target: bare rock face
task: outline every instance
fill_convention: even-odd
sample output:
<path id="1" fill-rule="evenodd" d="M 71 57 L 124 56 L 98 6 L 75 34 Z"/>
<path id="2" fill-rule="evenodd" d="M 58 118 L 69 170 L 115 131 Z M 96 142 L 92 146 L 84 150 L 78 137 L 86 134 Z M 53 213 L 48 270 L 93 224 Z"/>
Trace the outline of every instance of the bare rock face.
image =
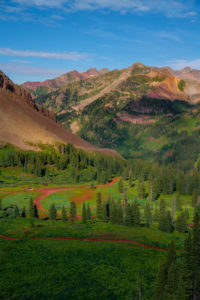
<path id="1" fill-rule="evenodd" d="M 22 87 L 15 84 L 1 71 L 0 72 L 0 89 L 3 89 L 8 92 L 12 94 L 10 95 L 14 97 L 18 96 L 19 97 L 26 103 L 35 110 L 39 112 L 44 116 L 56 122 L 56 116 L 54 112 L 47 110 L 49 109 L 44 108 L 38 104 L 34 103 L 34 102 L 32 99 L 30 92 Z"/>

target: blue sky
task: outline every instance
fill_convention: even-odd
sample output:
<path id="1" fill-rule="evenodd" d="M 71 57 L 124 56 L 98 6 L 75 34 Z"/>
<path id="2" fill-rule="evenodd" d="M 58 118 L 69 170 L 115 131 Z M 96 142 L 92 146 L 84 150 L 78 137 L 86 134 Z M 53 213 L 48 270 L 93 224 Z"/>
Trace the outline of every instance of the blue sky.
<path id="1" fill-rule="evenodd" d="M 39 81 L 55 77 L 71 70 L 83 71 L 91 67 L 115 69 L 125 68 L 138 61 L 148 65 L 164 66 L 169 65 L 175 69 L 179 69 L 187 66 L 200 69 L 200 1 L 186 0 L 57 0 L 0 0 L 0 26 L 1 30 L 0 49 L 0 68 L 13 80 L 18 83 L 30 80 Z"/>

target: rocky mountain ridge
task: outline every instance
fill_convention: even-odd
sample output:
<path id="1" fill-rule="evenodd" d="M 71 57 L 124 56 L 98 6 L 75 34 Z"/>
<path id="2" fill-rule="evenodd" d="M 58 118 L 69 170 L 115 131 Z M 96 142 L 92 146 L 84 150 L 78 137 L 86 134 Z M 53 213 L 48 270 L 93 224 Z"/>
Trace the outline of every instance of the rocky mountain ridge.
<path id="1" fill-rule="evenodd" d="M 114 156 L 118 155 L 116 152 L 108 149 L 100 149 L 85 141 L 79 137 L 66 130 L 63 126 L 56 122 L 55 114 L 47 109 L 39 105 L 32 100 L 30 92 L 22 87 L 15 84 L 2 72 L 0 70 L 0 125 L 1 123 L 0 140 L 3 143 L 10 143 L 20 148 L 25 149 L 39 150 L 39 144 L 51 144 L 56 145 L 56 143 L 71 143 L 75 146 L 83 149 L 87 151 L 95 151 Z"/>

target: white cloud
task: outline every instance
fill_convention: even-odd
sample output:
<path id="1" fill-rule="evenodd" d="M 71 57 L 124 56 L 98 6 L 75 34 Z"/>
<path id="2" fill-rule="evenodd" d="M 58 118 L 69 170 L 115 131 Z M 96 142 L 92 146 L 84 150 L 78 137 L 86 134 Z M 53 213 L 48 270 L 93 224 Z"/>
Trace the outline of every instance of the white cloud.
<path id="1" fill-rule="evenodd" d="M 37 51 L 21 50 L 16 50 L 8 48 L 0 48 L 0 55 L 7 56 L 26 57 L 35 57 L 52 59 L 56 59 L 73 60 L 78 60 L 87 57 L 87 54 L 85 53 L 69 52 L 41 52 Z"/>
<path id="2" fill-rule="evenodd" d="M 31 7 L 36 7 L 40 9 L 59 9 L 63 12 L 89 10 L 107 10 L 120 11 L 121 13 L 134 12 L 138 12 L 138 13 L 150 11 L 153 12 L 159 12 L 168 16 L 168 17 L 189 18 L 194 18 L 197 14 L 194 8 L 194 0 L 10 0 L 10 4 L 6 4 L 8 6 L 7 10 L 14 5 L 14 9 L 18 9 L 20 8 L 24 10 Z M 4 2 L 3 2 L 5 7 L 5 1 Z M 18 7 L 15 6 L 18 5 Z"/>
<path id="3" fill-rule="evenodd" d="M 32 7 L 30 6 L 43 7 L 58 8 L 63 6 L 64 3 L 69 2 L 65 0 L 12 0 L 13 3 L 17 3 L 23 6 L 27 6 Z"/>
<path id="4" fill-rule="evenodd" d="M 182 40 L 176 35 L 168 32 L 162 31 L 158 32 L 154 35 L 161 38 L 168 39 L 179 42 Z"/>
<path id="5" fill-rule="evenodd" d="M 200 58 L 193 60 L 190 61 L 182 59 L 172 60 L 168 61 L 168 62 L 173 69 L 177 70 L 182 69 L 186 67 L 189 67 L 193 69 L 200 69 Z"/>
<path id="6" fill-rule="evenodd" d="M 0 64 L 0 68 L 1 70 L 9 75 L 14 75 L 18 74 L 23 75 L 40 76 L 51 77 L 55 77 L 67 72 L 66 70 L 62 69 L 56 69 L 44 68 L 40 67 L 23 65 L 13 64 Z"/>
<path id="7" fill-rule="evenodd" d="M 124 12 L 129 9 L 132 9 L 136 11 L 146 11 L 150 9 L 148 3 L 148 1 L 140 0 L 92 0 L 75 0 L 72 6 L 73 10 L 86 10 L 105 9 L 109 9 L 113 10 L 122 11 Z"/>

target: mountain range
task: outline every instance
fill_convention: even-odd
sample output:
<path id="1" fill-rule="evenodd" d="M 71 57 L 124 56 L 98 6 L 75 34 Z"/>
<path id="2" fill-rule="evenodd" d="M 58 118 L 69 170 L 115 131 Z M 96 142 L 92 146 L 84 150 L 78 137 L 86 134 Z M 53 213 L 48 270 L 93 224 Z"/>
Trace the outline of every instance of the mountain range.
<path id="1" fill-rule="evenodd" d="M 108 149 L 100 149 L 85 141 L 84 140 L 68 131 L 56 121 L 56 117 L 54 113 L 34 102 L 29 91 L 15 84 L 2 72 L 0 72 L 0 122 L 1 126 L 0 137 L 1 144 L 9 143 L 23 149 L 39 150 L 41 144 L 51 144 L 56 145 L 56 143 L 73 143 L 76 147 L 81 148 L 87 151 L 96 151 L 110 155 L 118 155 L 116 152 Z"/>
<path id="2" fill-rule="evenodd" d="M 146 66 L 140 63 L 136 63 L 128 68 L 120 70 L 111 70 L 103 69 L 99 71 L 93 68 L 83 73 L 72 71 L 54 79 L 41 82 L 27 82 L 20 86 L 16 86 L 6 77 L 7 83 L 15 88 L 14 96 L 12 90 L 1 89 L 0 101 L 5 94 L 7 99 L 15 99 L 15 106 L 17 102 L 22 103 L 24 107 L 20 109 L 19 116 L 14 112 L 19 110 L 20 104 L 16 106 L 10 116 L 11 124 L 15 121 L 14 127 L 8 126 L 3 137 L 11 137 L 8 142 L 13 142 L 14 129 L 19 119 L 23 116 L 22 129 L 18 135 L 20 142 L 14 143 L 25 147 L 26 141 L 37 144 L 39 142 L 50 143 L 57 141 L 73 142 L 76 146 L 91 149 L 105 149 L 100 151 L 109 152 L 108 147 L 113 155 L 117 152 L 126 158 L 130 158 L 184 165 L 186 169 L 200 162 L 200 139 L 200 71 L 187 67 L 181 70 L 175 71 L 168 67 L 159 68 Z M 33 138 L 26 134 L 23 128 L 36 128 Z M 31 123 L 27 123 L 27 113 L 24 108 L 28 106 L 29 113 L 31 107 Z M 36 116 L 45 120 L 43 124 Z M 14 107 L 14 101 L 11 106 Z M 3 133 L 1 133 L 1 141 Z"/>

